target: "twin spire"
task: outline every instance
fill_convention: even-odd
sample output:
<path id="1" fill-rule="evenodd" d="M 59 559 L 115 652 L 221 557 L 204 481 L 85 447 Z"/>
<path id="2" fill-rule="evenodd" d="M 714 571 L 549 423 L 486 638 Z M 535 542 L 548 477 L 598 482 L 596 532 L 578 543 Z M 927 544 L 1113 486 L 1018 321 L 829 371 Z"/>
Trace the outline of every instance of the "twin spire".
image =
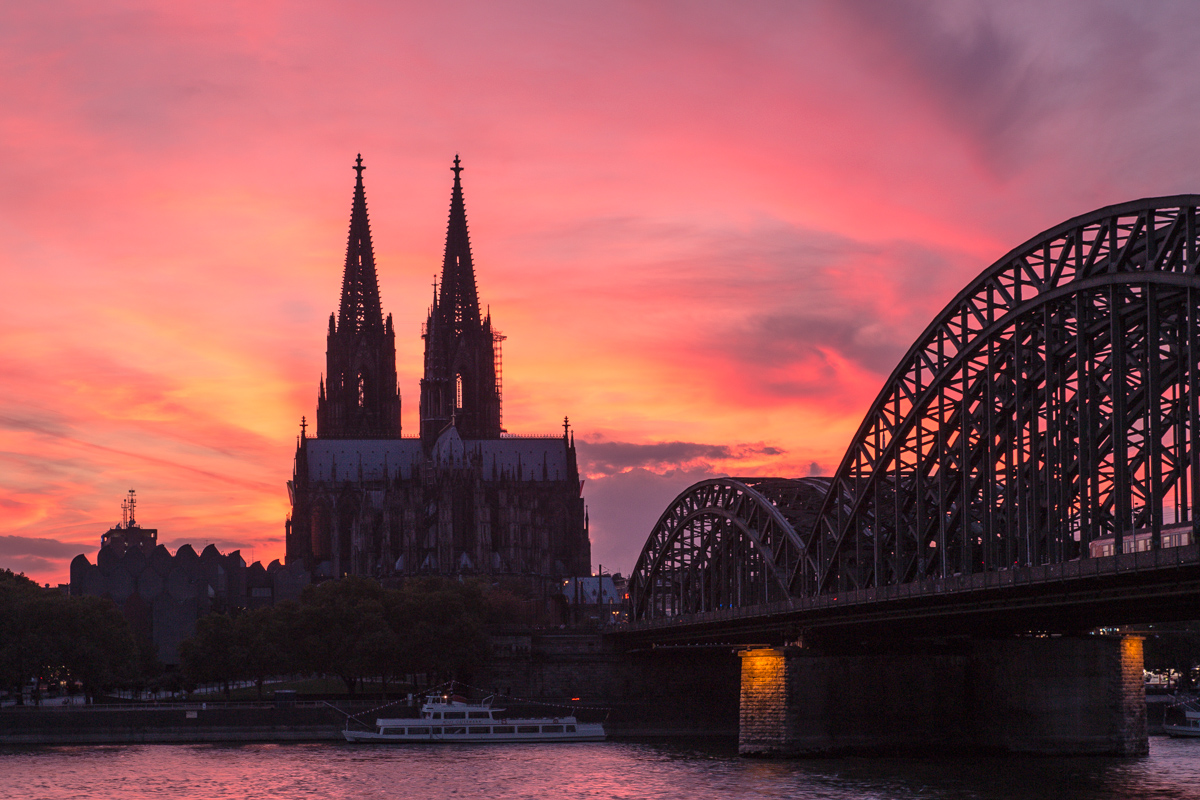
<path id="1" fill-rule="evenodd" d="M 460 174 L 463 170 L 457 154 L 453 165 L 454 178 L 442 275 L 440 295 L 437 299 L 434 314 L 445 329 L 452 330 L 459 336 L 466 330 L 474 330 L 480 328 L 481 320 L 477 289 L 473 267 Z"/>
<path id="2" fill-rule="evenodd" d="M 383 329 L 383 320 L 362 174 L 365 169 L 362 157 L 358 154 L 355 165 L 356 177 L 337 329 L 359 332 Z M 440 293 L 435 299 L 435 315 L 442 324 L 457 334 L 480 327 L 481 317 L 470 245 L 460 173 L 464 170 L 457 154 L 451 170 L 454 176 Z"/>
<path id="3" fill-rule="evenodd" d="M 435 296 L 423 336 L 425 340 L 425 366 L 420 405 L 421 436 L 430 445 L 447 425 L 454 424 L 462 435 L 472 438 L 498 438 L 501 434 L 501 404 L 494 336 L 489 318 L 481 318 L 467 226 L 461 179 L 461 161 L 456 155 L 452 169 L 454 176 L 441 286 Z M 327 379 L 318 394 L 317 438 L 387 438 L 400 436 L 400 398 L 396 381 L 394 332 L 391 317 L 383 319 L 365 195 L 361 154 L 355 164 L 356 178 L 340 305 L 336 321 L 331 314 L 327 348 Z"/>
<path id="4" fill-rule="evenodd" d="M 357 174 L 350 224 L 342 292 L 338 316 L 338 330 L 361 332 L 382 330 L 383 322 L 362 174 L 363 170 L 361 153 L 354 168 Z"/>

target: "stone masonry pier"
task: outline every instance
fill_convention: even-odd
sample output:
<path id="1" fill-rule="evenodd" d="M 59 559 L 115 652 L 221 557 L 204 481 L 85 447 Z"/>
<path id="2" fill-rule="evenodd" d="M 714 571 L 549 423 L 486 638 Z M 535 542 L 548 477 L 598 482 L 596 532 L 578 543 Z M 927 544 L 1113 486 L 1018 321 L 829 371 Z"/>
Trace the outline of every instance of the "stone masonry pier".
<path id="1" fill-rule="evenodd" d="M 901 752 L 931 754 L 958 752 L 1137 755 L 1148 752 L 1141 638 L 1134 637 L 1022 637 L 922 643 L 898 651 L 832 655 L 796 647 L 749 650 L 742 653 L 739 752 L 748 756 L 786 756 L 865 752 Z"/>

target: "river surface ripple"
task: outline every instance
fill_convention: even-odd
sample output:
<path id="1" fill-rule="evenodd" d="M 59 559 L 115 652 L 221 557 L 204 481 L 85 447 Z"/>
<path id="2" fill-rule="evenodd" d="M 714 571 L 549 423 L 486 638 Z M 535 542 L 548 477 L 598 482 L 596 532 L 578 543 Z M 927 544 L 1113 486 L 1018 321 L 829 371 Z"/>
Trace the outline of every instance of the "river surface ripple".
<path id="1" fill-rule="evenodd" d="M 610 743 L 557 745 L 449 745 L 357 746 L 333 744 L 229 745 L 161 745 L 0 749 L 0 797 L 36 800 L 183 798 L 190 800 L 308 798 L 452 798 L 464 800 L 540 798 L 818 798 L 822 800 L 897 800 L 904 798 L 1095 800 L 1200 798 L 1200 740 L 1151 739 L 1150 756 L 1137 759 L 996 757 L 992 758 L 856 758 L 780 761 L 742 759 L 728 748 L 706 744 Z"/>

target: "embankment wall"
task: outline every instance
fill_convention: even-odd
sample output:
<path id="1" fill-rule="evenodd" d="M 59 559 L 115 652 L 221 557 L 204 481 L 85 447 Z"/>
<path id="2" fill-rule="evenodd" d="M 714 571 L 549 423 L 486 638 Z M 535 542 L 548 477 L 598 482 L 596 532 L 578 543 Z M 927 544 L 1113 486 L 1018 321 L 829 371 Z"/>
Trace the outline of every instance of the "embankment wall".
<path id="1" fill-rule="evenodd" d="M 131 708 L 81 707 L 75 706 L 7 709 L 0 711 L 0 745 L 61 745 L 161 743 L 321 741 L 340 739 L 345 717 L 328 706 L 280 708 L 252 705 L 206 708 L 199 703 L 157 707 Z"/>
<path id="2" fill-rule="evenodd" d="M 599 709 L 610 737 L 704 736 L 737 737 L 740 663 L 731 647 L 657 648 L 620 652 L 601 635 L 554 633 L 518 638 L 496 649 L 487 669 L 475 678 L 480 688 L 506 695 L 577 708 L 580 719 L 587 719 Z"/>

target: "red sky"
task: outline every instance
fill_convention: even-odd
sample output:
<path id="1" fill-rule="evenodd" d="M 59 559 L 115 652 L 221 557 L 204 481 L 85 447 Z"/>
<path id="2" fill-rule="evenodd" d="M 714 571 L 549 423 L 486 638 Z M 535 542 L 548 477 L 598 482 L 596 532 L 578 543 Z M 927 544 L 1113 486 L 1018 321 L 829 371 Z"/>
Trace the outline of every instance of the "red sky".
<path id="1" fill-rule="evenodd" d="M 831 475 L 872 398 L 912 340 L 962 286 L 1010 248 L 1073 215 L 1138 197 L 1200 191 L 1198 6 L 1190 3 L 747 2 L 381 3 L 45 2 L 0 5 L 0 565 L 48 582 L 66 582 L 69 558 L 94 551 L 130 487 L 138 491 L 140 524 L 158 528 L 167 546 L 215 544 L 265 562 L 282 556 L 286 490 L 300 415 L 313 416 L 327 319 L 338 300 L 356 153 L 362 154 L 384 310 L 395 316 L 405 430 L 416 433 L 421 325 L 441 260 L 454 153 L 460 153 L 480 293 L 505 341 L 505 427 L 516 433 L 554 433 L 568 414 L 576 430 L 591 516 L 594 562 L 627 574 L 659 512 L 685 486 L 708 475 Z"/>

